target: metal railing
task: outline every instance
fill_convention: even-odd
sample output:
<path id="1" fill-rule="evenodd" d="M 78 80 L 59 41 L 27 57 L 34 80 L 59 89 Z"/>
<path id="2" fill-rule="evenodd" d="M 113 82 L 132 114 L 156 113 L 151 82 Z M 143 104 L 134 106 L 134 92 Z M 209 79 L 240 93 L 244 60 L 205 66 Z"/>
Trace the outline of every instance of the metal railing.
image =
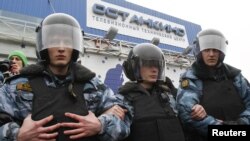
<path id="1" fill-rule="evenodd" d="M 0 14 L 0 39 L 2 39 L 19 42 L 22 44 L 23 43 L 28 43 L 34 45 L 35 45 L 35 41 L 36 35 L 35 30 L 37 26 L 38 26 L 41 20 L 37 19 L 38 22 L 34 22 L 26 20 L 19 19 L 14 17 L 7 17 Z M 127 41 L 114 40 L 110 41 L 107 39 L 94 35 L 85 33 L 84 40 L 84 51 L 92 53 L 104 54 L 113 55 L 121 57 L 127 57 L 128 53 L 129 53 L 130 49 L 136 45 L 136 43 L 127 42 Z M 180 53 L 169 51 L 167 50 L 163 50 L 165 57 L 166 63 L 171 65 L 185 67 L 189 67 L 194 60 L 194 57 L 186 55 L 185 56 Z"/>
<path id="2" fill-rule="evenodd" d="M 0 15 L 0 38 L 3 39 L 15 41 L 19 42 L 23 42 L 30 43 L 34 44 L 36 35 L 35 33 L 35 29 L 39 23 L 27 21 L 25 20 L 21 20 L 16 18 L 8 17 Z"/>

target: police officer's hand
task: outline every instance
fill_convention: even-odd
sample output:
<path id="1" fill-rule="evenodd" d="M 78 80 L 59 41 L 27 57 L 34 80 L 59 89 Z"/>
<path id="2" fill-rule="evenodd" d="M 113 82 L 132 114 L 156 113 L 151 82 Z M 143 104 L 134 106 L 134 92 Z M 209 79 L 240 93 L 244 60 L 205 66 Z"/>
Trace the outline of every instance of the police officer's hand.
<path id="1" fill-rule="evenodd" d="M 22 125 L 19 131 L 17 138 L 18 141 L 55 141 L 58 134 L 55 130 L 60 127 L 60 124 L 56 124 L 51 126 L 45 127 L 43 126 L 45 125 L 53 119 L 53 116 L 49 116 L 38 121 L 35 121 L 31 119 L 31 115 L 28 115 L 24 120 Z"/>
<path id="2" fill-rule="evenodd" d="M 66 127 L 72 128 L 70 129 L 72 130 L 67 130 L 63 133 L 70 136 L 70 139 L 77 139 L 85 137 L 92 136 L 98 134 L 101 130 L 102 125 L 98 118 L 90 111 L 89 110 L 89 114 L 85 116 L 82 116 L 71 113 L 65 113 L 65 116 L 73 119 L 79 122 L 75 123 L 76 122 L 67 122 L 61 123 L 61 126 Z"/>
<path id="3" fill-rule="evenodd" d="M 204 107 L 198 104 L 197 104 L 192 107 L 191 118 L 195 120 L 201 120 L 207 116 L 207 114 L 204 108 L 202 108 Z"/>
<path id="4" fill-rule="evenodd" d="M 124 120 L 126 112 L 127 112 L 127 109 L 123 109 L 123 108 L 117 105 L 114 105 L 114 106 L 104 112 L 103 114 L 112 114 L 116 116 L 122 120 Z"/>

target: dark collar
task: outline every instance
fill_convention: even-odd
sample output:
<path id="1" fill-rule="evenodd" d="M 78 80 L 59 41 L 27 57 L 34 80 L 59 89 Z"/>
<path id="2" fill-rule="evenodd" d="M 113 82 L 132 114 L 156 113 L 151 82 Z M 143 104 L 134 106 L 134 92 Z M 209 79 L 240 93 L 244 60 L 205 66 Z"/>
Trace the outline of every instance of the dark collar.
<path id="1" fill-rule="evenodd" d="M 71 69 L 74 75 L 74 81 L 79 81 L 79 82 L 91 80 L 94 76 L 95 78 L 95 73 L 91 71 L 87 68 L 77 63 L 72 63 L 70 67 L 70 71 Z M 22 75 L 34 77 L 35 76 L 44 75 L 46 71 L 47 73 L 46 66 L 41 63 L 36 63 L 38 64 L 32 64 L 23 68 L 20 73 Z"/>

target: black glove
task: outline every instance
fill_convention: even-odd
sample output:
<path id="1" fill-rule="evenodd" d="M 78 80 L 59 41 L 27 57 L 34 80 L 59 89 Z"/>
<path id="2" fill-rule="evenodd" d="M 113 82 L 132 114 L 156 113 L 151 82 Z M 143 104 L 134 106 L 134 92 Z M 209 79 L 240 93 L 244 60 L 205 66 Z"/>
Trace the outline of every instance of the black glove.
<path id="1" fill-rule="evenodd" d="M 223 125 L 246 125 L 246 124 L 243 120 L 239 118 L 240 119 L 235 120 L 223 121 Z"/>

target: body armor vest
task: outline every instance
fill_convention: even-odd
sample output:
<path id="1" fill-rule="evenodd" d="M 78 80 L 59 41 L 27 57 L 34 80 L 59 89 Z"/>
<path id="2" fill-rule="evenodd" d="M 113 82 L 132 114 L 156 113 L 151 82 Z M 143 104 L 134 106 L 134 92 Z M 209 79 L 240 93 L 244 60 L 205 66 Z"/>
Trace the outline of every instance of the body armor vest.
<path id="1" fill-rule="evenodd" d="M 208 115 L 210 115 L 218 119 L 223 120 L 234 120 L 238 119 L 240 114 L 245 110 L 245 107 L 242 100 L 236 90 L 236 89 L 233 84 L 232 80 L 228 80 L 218 81 L 220 82 L 215 81 L 205 80 L 203 83 L 203 95 L 201 99 L 201 104 L 205 109 Z"/>
<path id="2" fill-rule="evenodd" d="M 124 95 L 128 100 L 132 102 L 135 111 L 135 115 L 131 126 L 131 133 L 127 139 L 124 140 L 127 141 L 184 141 L 184 137 L 183 133 L 182 128 L 178 119 L 175 115 L 172 109 L 168 103 L 164 100 L 162 100 L 161 95 L 155 93 L 151 95 L 135 92 L 130 92 L 129 94 L 125 95 Z M 166 102 L 164 103 L 161 102 Z"/>
<path id="3" fill-rule="evenodd" d="M 220 81 L 208 80 L 203 80 L 203 94 L 200 100 L 200 103 L 204 108 L 207 114 L 212 116 L 220 120 L 235 120 L 239 118 L 239 114 L 245 109 L 243 102 L 241 99 L 234 86 L 232 80 L 224 80 Z M 199 134 L 195 131 L 190 130 L 192 131 L 187 131 L 187 141 L 207 141 L 207 137 Z"/>
<path id="4" fill-rule="evenodd" d="M 61 87 L 55 88 L 49 87 L 47 86 L 43 77 L 38 77 L 36 78 L 30 79 L 30 84 L 32 88 L 34 94 L 32 112 L 32 119 L 35 120 L 40 120 L 50 115 L 53 115 L 54 119 L 45 126 L 48 126 L 53 125 L 57 123 L 64 122 L 79 122 L 65 116 L 63 113 L 68 112 L 84 116 L 88 114 L 88 110 L 86 106 L 85 100 L 83 94 L 83 82 L 82 84 L 76 83 L 73 84 L 73 90 L 69 93 L 68 86 L 70 85 L 66 85 Z M 69 136 L 66 135 L 62 132 L 68 129 L 60 127 L 58 131 L 57 141 L 70 141 Z M 79 141 L 97 141 L 97 137 L 93 136 L 95 137 L 90 137 L 82 139 L 79 139 Z"/>

